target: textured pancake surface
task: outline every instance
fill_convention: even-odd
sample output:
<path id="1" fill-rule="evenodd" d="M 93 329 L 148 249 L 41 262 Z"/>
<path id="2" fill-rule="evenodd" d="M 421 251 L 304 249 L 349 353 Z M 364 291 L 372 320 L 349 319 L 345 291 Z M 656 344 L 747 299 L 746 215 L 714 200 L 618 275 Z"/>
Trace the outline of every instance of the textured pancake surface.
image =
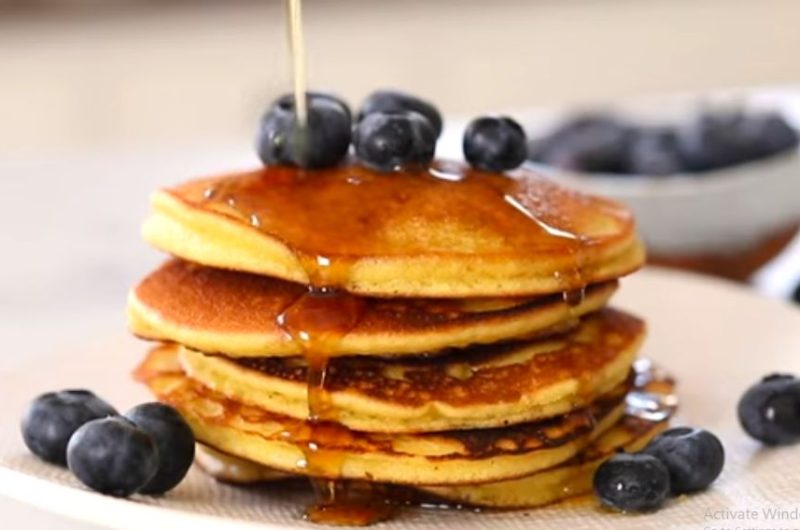
<path id="1" fill-rule="evenodd" d="M 303 285 L 258 275 L 205 267 L 180 260 L 171 260 L 149 275 L 131 292 L 128 305 L 129 325 L 134 333 L 144 338 L 180 343 L 200 351 L 223 354 L 230 357 L 289 356 L 303 354 L 298 343 L 289 339 L 276 321 L 282 312 L 307 291 Z M 604 306 L 616 289 L 617 281 L 587 287 L 583 298 L 571 306 L 561 294 L 534 298 L 467 299 L 397 299 L 363 298 L 361 314 L 356 326 L 331 344 L 326 355 L 415 355 L 474 344 L 491 343 L 536 336 L 564 330 L 574 323 L 574 319 Z"/>
<path id="2" fill-rule="evenodd" d="M 641 450 L 649 441 L 666 428 L 677 404 L 674 381 L 664 371 L 648 369 L 643 372 L 638 370 L 633 391 L 668 404 L 657 417 L 648 416 L 653 412 L 653 408 L 642 402 L 640 398 L 629 400 L 627 413 L 615 424 L 595 440 L 583 451 L 568 461 L 551 468 L 520 478 L 490 483 L 468 485 L 423 487 L 422 490 L 444 500 L 461 504 L 502 508 L 529 508 L 552 503 L 591 492 L 593 476 L 599 465 L 618 451 L 635 452 Z M 254 462 L 214 452 L 202 456 L 209 464 L 202 466 L 206 472 L 219 480 L 240 484 L 246 484 L 289 477 Z"/>
<path id="3" fill-rule="evenodd" d="M 592 492 L 592 484 L 595 471 L 603 462 L 621 450 L 633 452 L 643 449 L 651 439 L 666 428 L 668 422 L 654 422 L 626 415 L 581 453 L 574 458 L 557 466 L 521 478 L 484 484 L 422 488 L 427 492 L 449 501 L 477 506 L 504 508 L 527 508 L 545 505 L 568 498 Z"/>
<path id="4" fill-rule="evenodd" d="M 281 471 L 323 477 L 418 485 L 464 484 L 488 482 L 524 476 L 559 464 L 575 456 L 605 430 L 611 427 L 624 413 L 624 398 L 630 383 L 625 382 L 587 409 L 578 410 L 551 420 L 502 428 L 418 434 L 359 433 L 335 424 L 312 424 L 232 401 L 189 378 L 182 372 L 173 348 L 156 348 L 137 370 L 136 377 L 145 383 L 159 400 L 175 407 L 191 426 L 198 441 L 222 451 Z M 309 444 L 316 449 L 310 453 Z"/>
<path id="5" fill-rule="evenodd" d="M 532 421 L 557 415 L 587 405 L 625 380 L 645 334 L 643 321 L 614 309 L 604 309 L 584 318 L 574 331 L 547 340 L 469 348 L 449 355 L 417 359 L 382 359 L 366 357 L 337 358 L 329 362 L 325 383 L 326 394 L 338 422 L 354 430 L 374 432 L 415 432 L 492 427 Z M 247 358 L 234 360 L 183 349 L 180 354 L 181 365 L 191 377 L 233 400 L 299 419 L 308 418 L 307 366 L 303 358 Z"/>
<path id="6" fill-rule="evenodd" d="M 250 272 L 318 286 L 336 286 L 354 293 L 382 296 L 427 297 L 485 297 L 551 294 L 617 278 L 642 265 L 645 256 L 629 211 L 617 203 L 562 188 L 551 181 L 522 170 L 506 175 L 477 172 L 456 164 L 442 163 L 417 173 L 377 173 L 355 165 L 311 172 L 285 167 L 272 167 L 249 172 L 199 180 L 156 192 L 152 198 L 152 212 L 143 229 L 145 240 L 164 251 L 200 264 Z"/>
<path id="7" fill-rule="evenodd" d="M 630 415 L 625 415 L 612 427 L 605 432 L 582 452 L 572 459 L 554 467 L 517 479 L 475 485 L 423 487 L 421 490 L 445 501 L 476 506 L 502 508 L 531 508 L 553 503 L 592 492 L 592 482 L 595 471 L 602 463 L 618 451 L 635 452 L 643 448 L 669 425 L 667 421 L 658 422 L 646 420 Z M 244 485 L 285 479 L 293 477 L 248 460 L 230 456 L 204 447 L 198 454 L 198 462 L 203 470 L 218 481 Z"/>
<path id="8" fill-rule="evenodd" d="M 426 487 L 424 490 L 448 501 L 479 506 L 503 508 L 528 508 L 544 505 L 568 498 L 592 492 L 594 472 L 606 460 L 621 450 L 632 453 L 641 450 L 652 439 L 666 428 L 677 407 L 678 399 L 675 393 L 675 382 L 669 374 L 644 362 L 645 369 L 637 365 L 634 388 L 627 398 L 628 408 L 626 414 L 612 427 L 574 458 L 557 466 L 520 478 L 483 484 L 452 486 Z"/>

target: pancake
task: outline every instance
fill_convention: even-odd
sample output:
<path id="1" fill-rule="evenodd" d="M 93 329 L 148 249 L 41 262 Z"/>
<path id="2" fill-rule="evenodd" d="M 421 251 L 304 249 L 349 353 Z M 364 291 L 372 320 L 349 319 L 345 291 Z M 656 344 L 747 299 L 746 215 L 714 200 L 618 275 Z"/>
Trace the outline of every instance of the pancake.
<path id="1" fill-rule="evenodd" d="M 677 405 L 674 380 L 661 370 L 655 369 L 647 362 L 636 363 L 636 373 L 634 393 L 628 395 L 627 412 L 617 423 L 602 434 L 583 451 L 572 459 L 556 466 L 525 477 L 500 482 L 471 485 L 427 487 L 421 490 L 447 502 L 477 506 L 503 508 L 529 508 L 543 505 L 591 492 L 594 473 L 601 463 L 619 451 L 636 452 L 645 447 L 651 439 L 667 427 Z M 277 472 L 254 462 L 214 452 L 203 455 L 203 469 L 216 479 L 238 484 L 245 484 L 282 479 L 292 476 Z"/>
<path id="2" fill-rule="evenodd" d="M 147 339 L 176 342 L 200 351 L 225 354 L 230 357 L 290 356 L 303 354 L 302 346 L 290 339 L 277 323 L 278 317 L 292 304 L 307 292 L 305 286 L 268 277 L 201 266 L 180 260 L 171 260 L 149 275 L 130 293 L 128 305 L 129 326 L 134 333 Z M 331 357 L 343 355 L 376 355 L 387 356 L 412 355 L 477 344 L 483 344 L 544 335 L 568 329 L 577 318 L 604 306 L 616 289 L 618 282 L 612 281 L 588 287 L 582 299 L 571 305 L 561 294 L 534 298 L 467 299 L 396 299 L 364 298 L 360 318 L 355 326 L 331 344 L 326 354 Z"/>
<path id="3" fill-rule="evenodd" d="M 569 291 L 629 274 L 643 264 L 645 255 L 630 212 L 618 203 L 563 188 L 553 182 L 521 169 L 507 175 L 481 172 L 453 163 L 440 163 L 416 173 L 397 172 L 384 175 L 353 164 L 310 172 L 290 167 L 269 167 L 249 172 L 197 180 L 156 192 L 151 199 L 152 213 L 143 227 L 144 238 L 157 248 L 196 263 L 271 276 L 308 285 L 336 287 L 358 294 L 389 297 L 479 297 L 526 296 Z"/>
<path id="4" fill-rule="evenodd" d="M 531 508 L 592 492 L 594 472 L 606 460 L 619 451 L 635 452 L 644 448 L 650 441 L 667 427 L 677 402 L 674 393 L 674 382 L 670 379 L 661 379 L 654 385 L 651 396 L 658 396 L 647 406 L 642 400 L 643 393 L 633 400 L 629 399 L 629 411 L 618 422 L 573 459 L 552 468 L 517 479 L 484 484 L 422 488 L 427 492 L 447 501 L 475 506 L 502 508 Z M 648 419 L 653 414 L 653 407 L 659 408 L 658 418 Z M 670 405 L 661 409 L 655 402 L 662 400 Z"/>
<path id="5" fill-rule="evenodd" d="M 655 422 L 642 419 L 632 415 L 625 415 L 618 422 L 573 459 L 559 465 L 522 478 L 492 483 L 458 486 L 444 486 L 421 488 L 423 492 L 434 495 L 437 500 L 459 504 L 495 508 L 534 508 L 592 492 L 592 482 L 595 471 L 603 462 L 619 451 L 634 452 L 641 450 L 668 425 L 667 421 Z M 278 472 L 254 462 L 224 454 L 204 446 L 197 454 L 198 462 L 203 471 L 221 482 L 242 485 L 285 480 L 296 476 Z"/>
<path id="6" fill-rule="evenodd" d="M 137 370 L 136 377 L 148 386 L 157 399 L 176 408 L 188 422 L 199 442 L 235 456 L 256 462 L 279 471 L 332 479 L 346 479 L 416 485 L 471 484 L 508 479 L 523 476 L 552 467 L 573 457 L 618 420 L 624 412 L 624 397 L 629 387 L 628 382 L 622 384 L 589 408 L 544 421 L 493 429 L 456 431 L 422 434 L 405 434 L 361 433 L 330 423 L 312 424 L 232 401 L 189 378 L 181 370 L 172 348 L 156 348 Z"/>
<path id="7" fill-rule="evenodd" d="M 471 348 L 444 356 L 416 359 L 337 358 L 329 363 L 324 386 L 328 408 L 335 411 L 335 421 L 355 430 L 371 432 L 425 432 L 445 430 L 496 427 L 551 417 L 587 405 L 625 380 L 645 334 L 643 321 L 613 309 L 605 309 L 583 319 L 576 331 L 546 340 Z M 308 418 L 308 369 L 303 358 L 249 358 L 235 360 L 220 356 L 211 356 L 183 348 L 180 354 L 181 365 L 192 378 L 233 400 L 298 419 Z"/>
<path id="8" fill-rule="evenodd" d="M 422 488 L 423 490 L 447 501 L 475 506 L 502 508 L 530 508 L 553 503 L 565 499 L 592 492 L 593 488 L 592 484 L 595 471 L 603 462 L 621 450 L 633 452 L 644 448 L 655 436 L 666 428 L 668 422 L 652 422 L 632 416 L 624 416 L 619 422 L 591 445 L 586 450 L 569 461 L 552 468 L 517 479 L 484 484 L 472 485 Z"/>

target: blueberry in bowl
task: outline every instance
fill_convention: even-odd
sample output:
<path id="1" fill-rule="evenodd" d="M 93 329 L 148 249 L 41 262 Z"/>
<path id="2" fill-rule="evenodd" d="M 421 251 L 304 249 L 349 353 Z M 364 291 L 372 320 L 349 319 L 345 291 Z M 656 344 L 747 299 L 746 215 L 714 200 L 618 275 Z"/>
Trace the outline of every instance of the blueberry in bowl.
<path id="1" fill-rule="evenodd" d="M 685 173 L 699 175 L 795 150 L 800 143 L 800 135 L 779 112 L 721 108 L 701 110 L 697 116 L 682 123 L 654 126 L 637 122 L 635 118 L 624 117 L 603 111 L 580 114 L 569 118 L 551 132 L 532 141 L 530 151 L 530 160 L 558 168 L 586 173 L 600 173 L 610 176 L 665 176 Z"/>
<path id="2" fill-rule="evenodd" d="M 551 133 L 532 139 L 529 148 L 529 159 L 553 167 L 571 171 L 612 174 L 625 172 L 626 154 L 633 132 L 629 126 L 613 115 L 605 112 L 594 112 L 575 115 L 569 118 Z"/>
<path id="3" fill-rule="evenodd" d="M 531 111 L 523 122 L 529 138 L 529 167 L 577 189 L 620 200 L 632 209 L 653 263 L 683 268 L 743 281 L 778 254 L 791 241 L 800 226 L 800 146 L 800 117 L 794 110 L 800 107 L 800 91 L 755 91 L 715 92 L 698 95 L 670 95 L 621 101 L 597 111 L 574 114 L 567 110 Z"/>

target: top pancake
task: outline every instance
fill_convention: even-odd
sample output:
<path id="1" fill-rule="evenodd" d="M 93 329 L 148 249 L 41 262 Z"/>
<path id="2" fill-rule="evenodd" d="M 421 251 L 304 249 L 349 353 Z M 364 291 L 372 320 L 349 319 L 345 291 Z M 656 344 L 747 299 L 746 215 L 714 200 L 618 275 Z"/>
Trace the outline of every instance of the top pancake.
<path id="1" fill-rule="evenodd" d="M 440 163 L 420 172 L 381 174 L 355 165 L 312 171 L 286 167 L 270 167 L 250 172 L 198 180 L 156 192 L 152 198 L 153 211 L 143 229 L 145 239 L 160 249 L 200 264 L 261 274 L 310 285 L 336 287 L 355 293 L 377 296 L 444 297 L 519 296 L 562 292 L 622 276 L 641 266 L 644 256 L 630 213 L 617 203 L 567 190 L 546 179 L 521 170 L 509 175 L 479 172 L 454 164 Z"/>

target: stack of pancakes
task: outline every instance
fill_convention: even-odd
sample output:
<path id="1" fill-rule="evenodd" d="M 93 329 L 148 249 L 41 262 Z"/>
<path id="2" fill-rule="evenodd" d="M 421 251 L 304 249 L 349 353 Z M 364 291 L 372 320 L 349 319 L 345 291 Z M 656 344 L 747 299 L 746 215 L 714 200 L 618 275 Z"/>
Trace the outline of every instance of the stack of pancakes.
<path id="1" fill-rule="evenodd" d="M 506 175 L 479 172 L 454 164 L 438 163 L 424 171 L 381 174 L 356 166 L 310 171 L 279 167 L 195 181 L 156 192 L 144 231 L 146 241 L 175 256 L 141 282 L 131 293 L 128 308 L 131 329 L 141 337 L 161 341 L 136 372 L 158 398 L 177 408 L 190 423 L 199 442 L 222 453 L 269 469 L 242 475 L 261 478 L 285 474 L 310 476 L 332 493 L 339 482 L 362 482 L 409 486 L 447 500 L 481 506 L 530 507 L 587 491 L 594 468 L 617 449 L 641 447 L 663 427 L 669 404 L 670 384 L 634 362 L 646 329 L 640 319 L 605 306 L 617 288 L 617 279 L 641 266 L 644 256 L 630 213 L 616 203 L 566 190 L 543 178 L 521 171 Z"/>

